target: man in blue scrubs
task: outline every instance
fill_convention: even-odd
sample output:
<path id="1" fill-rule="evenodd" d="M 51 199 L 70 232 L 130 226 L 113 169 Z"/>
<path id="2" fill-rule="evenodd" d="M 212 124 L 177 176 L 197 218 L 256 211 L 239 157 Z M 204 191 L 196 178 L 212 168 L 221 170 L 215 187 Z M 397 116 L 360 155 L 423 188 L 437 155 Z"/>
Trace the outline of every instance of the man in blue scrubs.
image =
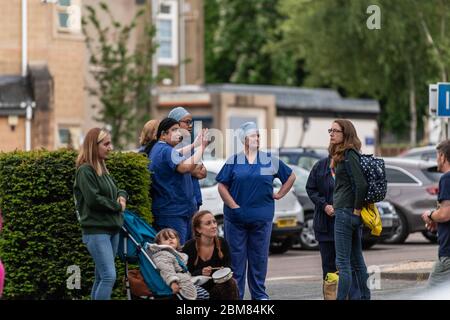
<path id="1" fill-rule="evenodd" d="M 215 179 L 219 182 L 219 192 L 224 202 L 224 227 L 225 237 L 230 247 L 231 259 L 234 276 L 238 284 L 241 300 L 244 296 L 246 275 L 252 299 L 261 300 L 269 298 L 265 290 L 265 282 L 274 209 L 274 201 L 282 198 L 291 188 L 295 180 L 295 175 L 289 167 L 278 159 L 267 153 L 259 151 L 259 132 L 254 122 L 248 122 L 241 126 L 239 136 L 245 147 L 243 152 L 237 154 L 229 158 Z M 277 193 L 273 194 L 273 178 L 279 178 L 283 185 Z"/>

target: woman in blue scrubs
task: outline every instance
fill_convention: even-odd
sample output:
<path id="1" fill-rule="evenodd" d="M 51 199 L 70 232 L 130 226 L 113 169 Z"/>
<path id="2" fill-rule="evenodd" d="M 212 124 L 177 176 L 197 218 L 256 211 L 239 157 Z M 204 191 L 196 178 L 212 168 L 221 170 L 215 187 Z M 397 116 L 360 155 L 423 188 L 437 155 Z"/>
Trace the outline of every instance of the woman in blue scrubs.
<path id="1" fill-rule="evenodd" d="M 182 142 L 177 146 L 177 150 L 181 153 L 185 155 L 193 155 L 195 148 L 198 144 L 200 140 L 196 139 L 190 144 L 193 126 L 193 119 L 191 114 L 183 107 L 179 106 L 180 107 L 173 108 L 169 113 L 167 117 L 174 119 L 179 122 L 180 127 L 183 138 Z M 191 173 L 193 187 L 194 199 L 196 203 L 196 211 L 200 211 L 199 210 L 202 204 L 202 198 L 200 185 L 199 180 L 206 178 L 207 174 L 206 169 L 203 164 L 199 164 Z M 188 236 L 186 240 L 190 240 L 192 237 L 192 230 L 188 229 Z M 202 132 L 206 133 L 208 129 L 204 130 Z M 190 220 L 192 223 L 192 216 Z M 191 226 L 191 223 L 188 224 Z"/>
<path id="2" fill-rule="evenodd" d="M 265 290 L 265 282 L 274 209 L 274 201 L 282 198 L 291 188 L 295 180 L 295 175 L 289 167 L 278 159 L 267 153 L 259 151 L 259 132 L 254 122 L 247 122 L 241 126 L 239 134 L 241 140 L 244 144 L 244 151 L 235 155 L 228 159 L 216 178 L 219 192 L 224 202 L 224 233 L 230 248 L 233 273 L 239 287 L 240 299 L 244 298 L 245 282 L 246 275 L 252 299 L 257 300 L 263 300 L 269 298 Z M 279 178 L 283 185 L 277 193 L 273 194 L 273 178 Z"/>
<path id="3" fill-rule="evenodd" d="M 149 167 L 152 177 L 152 186 L 151 190 L 152 200 L 152 211 L 154 218 L 155 227 L 159 230 L 166 228 L 172 228 L 176 230 L 180 237 L 180 244 L 183 245 L 188 237 L 190 219 L 197 210 L 195 201 L 191 175 L 192 172 L 200 161 L 207 144 L 207 140 L 205 135 L 201 134 L 200 141 L 200 145 L 191 157 L 187 158 L 173 148 L 180 142 L 181 136 L 179 122 L 171 118 L 167 118 L 162 120 L 158 128 L 156 140 L 152 142 L 149 155 L 150 162 Z"/>

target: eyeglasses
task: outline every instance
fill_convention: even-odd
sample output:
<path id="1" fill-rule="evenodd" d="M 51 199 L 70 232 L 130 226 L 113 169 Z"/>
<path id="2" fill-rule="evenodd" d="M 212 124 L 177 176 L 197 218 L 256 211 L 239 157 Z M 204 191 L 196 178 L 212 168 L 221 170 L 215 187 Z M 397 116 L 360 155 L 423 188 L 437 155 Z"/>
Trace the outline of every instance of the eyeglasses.
<path id="1" fill-rule="evenodd" d="M 178 122 L 182 122 L 189 126 L 193 124 L 193 121 L 191 120 L 181 120 Z"/>
<path id="2" fill-rule="evenodd" d="M 338 133 L 342 133 L 343 131 L 342 130 L 332 129 L 328 129 L 328 132 L 329 134 L 334 133 L 332 134 Z"/>

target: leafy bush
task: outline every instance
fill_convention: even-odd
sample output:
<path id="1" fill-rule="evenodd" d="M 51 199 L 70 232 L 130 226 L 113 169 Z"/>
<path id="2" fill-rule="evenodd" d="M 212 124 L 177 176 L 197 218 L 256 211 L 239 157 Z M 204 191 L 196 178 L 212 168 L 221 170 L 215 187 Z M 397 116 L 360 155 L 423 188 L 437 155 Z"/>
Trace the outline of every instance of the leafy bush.
<path id="1" fill-rule="evenodd" d="M 4 220 L 4 228 L 0 236 L 0 256 L 5 266 L 6 275 L 4 299 L 89 299 L 94 277 L 93 261 L 81 239 L 81 230 L 75 214 L 73 195 L 73 187 L 76 153 L 67 149 L 53 152 L 43 151 L 0 153 L 0 205 Z M 148 160 L 140 154 L 130 153 L 113 153 L 107 162 L 107 166 L 120 188 L 127 190 L 130 197 L 128 204 L 129 209 L 137 212 L 150 222 L 151 218 L 149 191 L 150 177 L 147 167 Z M 73 282 L 68 267 L 73 265 L 78 266 L 81 272 L 81 289 L 69 289 L 68 284 Z M 113 297 L 124 298 L 123 283 L 123 265 L 117 261 L 118 278 Z"/>

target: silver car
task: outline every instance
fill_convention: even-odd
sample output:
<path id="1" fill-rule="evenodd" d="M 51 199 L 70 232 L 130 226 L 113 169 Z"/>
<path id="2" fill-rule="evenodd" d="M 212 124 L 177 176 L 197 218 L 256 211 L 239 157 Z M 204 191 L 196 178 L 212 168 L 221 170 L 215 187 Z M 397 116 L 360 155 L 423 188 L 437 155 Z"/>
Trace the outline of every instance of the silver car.
<path id="1" fill-rule="evenodd" d="M 436 146 L 427 146 L 425 147 L 413 148 L 406 151 L 400 154 L 398 157 L 411 159 L 415 159 L 427 161 L 436 161 L 437 157 L 437 153 Z"/>
<path id="2" fill-rule="evenodd" d="M 388 184 L 387 194 L 385 199 L 394 205 L 399 217 L 399 225 L 395 230 L 394 235 L 384 242 L 393 243 L 403 243 L 411 232 L 422 232 L 425 237 L 431 241 L 436 241 L 436 236 L 426 231 L 424 224 L 421 218 L 422 213 L 426 210 L 436 207 L 438 191 L 438 183 L 442 173 L 437 172 L 437 167 L 436 162 L 413 159 L 395 158 L 384 158 L 386 169 L 386 176 Z"/>
<path id="3" fill-rule="evenodd" d="M 303 209 L 297 198 L 291 189 L 283 198 L 275 202 L 275 210 L 273 222 L 270 250 L 273 253 L 283 253 L 290 249 L 294 240 L 300 235 L 301 230 L 304 220 L 304 216 Z M 223 201 L 219 195 L 217 183 L 215 179 L 217 175 L 223 166 L 226 160 L 204 160 L 203 163 L 207 170 L 207 178 L 200 180 L 200 184 L 203 202 L 199 210 L 209 210 L 215 215 L 218 225 L 219 235 L 223 237 Z M 281 182 L 277 178 L 274 182 L 274 189 L 276 190 L 281 186 Z"/>

